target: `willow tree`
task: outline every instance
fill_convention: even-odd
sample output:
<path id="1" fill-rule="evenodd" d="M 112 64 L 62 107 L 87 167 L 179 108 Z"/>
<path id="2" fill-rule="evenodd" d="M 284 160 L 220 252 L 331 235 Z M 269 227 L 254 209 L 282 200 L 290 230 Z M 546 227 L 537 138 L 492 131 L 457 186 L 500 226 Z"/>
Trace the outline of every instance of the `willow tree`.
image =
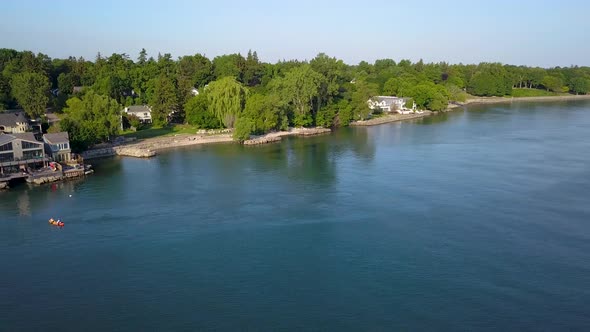
<path id="1" fill-rule="evenodd" d="M 210 102 L 209 107 L 212 113 L 223 123 L 226 128 L 233 128 L 236 120 L 242 112 L 245 106 L 245 102 L 249 91 L 233 77 L 225 77 L 209 84 L 206 89 L 206 92 Z"/>

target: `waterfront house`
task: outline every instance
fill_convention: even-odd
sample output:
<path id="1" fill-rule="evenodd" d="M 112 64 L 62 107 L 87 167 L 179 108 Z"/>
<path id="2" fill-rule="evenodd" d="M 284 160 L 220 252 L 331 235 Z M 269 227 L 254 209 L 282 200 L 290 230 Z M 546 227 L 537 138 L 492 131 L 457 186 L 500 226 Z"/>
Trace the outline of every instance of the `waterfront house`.
<path id="1" fill-rule="evenodd" d="M 45 142 L 48 154 L 52 157 L 54 161 L 63 162 L 69 162 L 72 158 L 71 148 L 69 140 L 69 136 L 67 132 L 59 132 L 57 133 L 49 133 L 43 135 L 43 141 Z"/>
<path id="2" fill-rule="evenodd" d="M 150 106 L 144 105 L 133 105 L 135 106 L 124 107 L 126 108 L 122 111 L 125 113 L 129 115 L 133 115 L 138 117 L 141 123 L 147 124 L 148 123 L 152 123 L 151 110 Z"/>
<path id="3" fill-rule="evenodd" d="M 0 133 L 10 134 L 15 133 L 24 133 L 31 130 L 29 122 L 25 115 L 21 110 L 17 112 L 10 112 L 0 113 Z"/>
<path id="4" fill-rule="evenodd" d="M 368 105 L 371 110 L 380 109 L 384 112 L 388 113 L 395 112 L 402 114 L 408 114 L 413 112 L 416 110 L 416 106 L 415 102 L 411 108 L 406 108 L 406 103 L 410 98 L 403 98 L 392 96 L 375 96 L 367 101 Z"/>
<path id="5" fill-rule="evenodd" d="M 32 166 L 47 161 L 47 158 L 45 157 L 43 143 L 36 140 L 33 133 L 28 132 L 26 133 L 4 134 L 0 134 L 0 172 L 4 173 L 6 169 Z"/>

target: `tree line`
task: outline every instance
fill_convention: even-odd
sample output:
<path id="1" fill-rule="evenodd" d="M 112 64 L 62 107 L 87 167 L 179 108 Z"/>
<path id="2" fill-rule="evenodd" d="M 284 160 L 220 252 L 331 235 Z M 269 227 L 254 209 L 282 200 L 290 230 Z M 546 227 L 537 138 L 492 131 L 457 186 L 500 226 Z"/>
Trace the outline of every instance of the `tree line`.
<path id="1" fill-rule="evenodd" d="M 515 89 L 540 89 L 560 93 L 583 94 L 590 92 L 590 68 L 578 66 L 546 68 L 506 65 L 498 63 L 460 64 L 412 62 L 407 60 L 380 59 L 371 64 L 364 61 L 356 65 L 349 65 L 338 59 L 321 53 L 309 61 L 288 60 L 272 64 L 260 61 L 256 52 L 249 51 L 245 57 L 240 54 L 221 55 L 210 59 L 200 53 L 174 59 L 169 53 L 149 58 L 144 48 L 134 60 L 127 54 L 113 54 L 105 58 L 99 53 L 92 62 L 83 58 L 52 59 L 44 54 L 0 48 L 0 109 L 22 107 L 32 118 L 42 117 L 47 107 L 64 114 L 61 127 L 67 131 L 80 149 L 109 139 L 120 131 L 121 111 L 124 106 L 146 104 L 151 106 L 154 125 L 162 126 L 171 121 L 183 122 L 202 128 L 235 128 L 234 133 L 237 139 L 242 140 L 252 135 L 294 126 L 320 126 L 329 127 L 346 126 L 352 121 L 366 119 L 371 113 L 366 100 L 377 95 L 392 95 L 411 98 L 419 108 L 436 111 L 446 109 L 449 102 L 462 102 L 469 96 L 511 96 Z M 195 88 L 200 92 L 197 96 L 192 93 Z M 126 119 L 136 125 L 136 119 Z"/>

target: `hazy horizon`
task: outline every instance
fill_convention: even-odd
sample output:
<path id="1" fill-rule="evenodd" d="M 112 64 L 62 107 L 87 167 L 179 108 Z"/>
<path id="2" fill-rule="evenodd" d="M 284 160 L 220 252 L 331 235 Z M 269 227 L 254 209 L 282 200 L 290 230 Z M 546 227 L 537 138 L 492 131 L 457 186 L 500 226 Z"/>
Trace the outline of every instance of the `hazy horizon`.
<path id="1" fill-rule="evenodd" d="M 321 52 L 355 65 L 362 61 L 372 63 L 377 59 L 407 59 L 414 61 L 460 63 L 500 62 L 505 64 L 549 67 L 590 66 L 590 46 L 579 41 L 586 39 L 585 32 L 590 30 L 590 24 L 582 17 L 590 8 L 590 4 L 575 0 L 558 6 L 552 2 L 527 0 L 516 3 L 503 0 L 490 4 L 479 4 L 461 0 L 439 3 L 432 0 L 415 3 L 379 0 L 360 3 L 343 3 L 330 0 L 322 3 L 305 0 L 294 3 L 275 3 L 267 0 L 247 3 L 230 0 L 200 3 L 179 0 L 166 2 L 166 7 L 155 1 L 129 1 L 120 4 L 112 0 L 96 3 L 82 4 L 69 0 L 61 0 L 45 3 L 27 0 L 2 5 L 8 15 L 0 23 L 0 47 L 44 53 L 53 58 L 82 57 L 93 61 L 99 51 L 104 57 L 116 53 L 125 53 L 135 60 L 143 47 L 155 58 L 159 54 L 170 53 L 174 58 L 200 53 L 210 58 L 223 54 L 238 53 L 245 55 L 249 50 L 256 51 L 262 61 L 273 63 L 282 60 L 310 60 Z"/>

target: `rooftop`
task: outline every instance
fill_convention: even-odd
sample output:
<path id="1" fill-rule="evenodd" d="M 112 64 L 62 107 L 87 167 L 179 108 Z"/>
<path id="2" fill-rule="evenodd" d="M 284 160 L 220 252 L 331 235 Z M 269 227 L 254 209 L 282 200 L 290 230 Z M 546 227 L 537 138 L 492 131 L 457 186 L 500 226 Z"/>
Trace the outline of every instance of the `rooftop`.
<path id="1" fill-rule="evenodd" d="M 0 113 L 0 125 L 5 126 L 9 126 L 11 127 L 16 126 L 17 123 L 24 123 L 28 122 L 28 121 L 23 112 L 12 112 L 8 113 Z"/>
<path id="2" fill-rule="evenodd" d="M 9 142 L 10 142 L 16 138 L 12 135 L 6 134 L 0 134 L 0 145 L 3 145 Z"/>
<path id="3" fill-rule="evenodd" d="M 48 133 L 43 135 L 44 139 L 50 144 L 68 143 L 69 141 L 69 136 L 67 132 L 59 132 L 57 133 Z"/>
<path id="4" fill-rule="evenodd" d="M 149 107 L 145 105 L 134 105 L 126 108 L 126 112 L 129 113 L 144 113 L 146 112 L 151 113 L 151 111 Z"/>
<path id="5" fill-rule="evenodd" d="M 10 134 L 16 138 L 23 140 L 39 143 L 42 143 L 38 141 L 37 141 L 33 133 L 29 132 L 24 132 L 26 133 L 16 133 Z"/>

